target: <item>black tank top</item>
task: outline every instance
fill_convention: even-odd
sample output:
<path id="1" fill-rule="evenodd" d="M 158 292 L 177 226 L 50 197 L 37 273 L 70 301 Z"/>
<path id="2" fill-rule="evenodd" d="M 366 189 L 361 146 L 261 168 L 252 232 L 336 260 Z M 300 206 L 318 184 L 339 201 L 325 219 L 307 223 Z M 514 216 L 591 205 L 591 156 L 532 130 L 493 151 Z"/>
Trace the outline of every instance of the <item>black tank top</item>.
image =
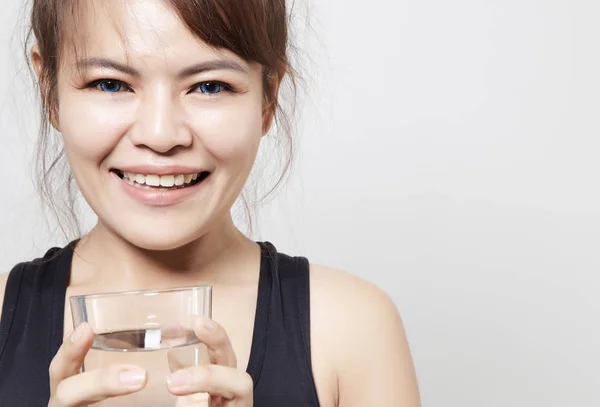
<path id="1" fill-rule="evenodd" d="M 269 243 L 261 243 L 261 261 L 255 322 L 250 355 L 247 371 L 254 381 L 254 407 L 318 407 L 319 403 L 311 367 L 310 332 L 309 267 L 306 258 L 286 256 L 280 253 Z M 52 248 L 43 258 L 17 265 L 9 274 L 0 324 L 0 407 L 46 407 L 49 399 L 49 387 L 48 370 L 50 362 L 63 342 L 65 295 L 69 281 L 74 242 L 64 248 Z"/>

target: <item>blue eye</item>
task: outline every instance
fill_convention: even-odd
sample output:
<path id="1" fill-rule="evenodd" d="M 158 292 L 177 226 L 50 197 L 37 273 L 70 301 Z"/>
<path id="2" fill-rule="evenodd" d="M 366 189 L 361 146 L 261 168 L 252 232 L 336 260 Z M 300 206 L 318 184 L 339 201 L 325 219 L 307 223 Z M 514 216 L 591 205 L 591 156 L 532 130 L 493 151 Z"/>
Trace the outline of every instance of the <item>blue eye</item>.
<path id="1" fill-rule="evenodd" d="M 198 88 L 202 93 L 212 95 L 220 93 L 223 89 L 223 84 L 218 82 L 205 82 L 200 84 L 199 84 Z"/>
<path id="2" fill-rule="evenodd" d="M 97 85 L 101 91 L 108 93 L 116 93 L 122 90 L 123 86 L 123 85 L 120 81 L 114 80 L 101 80 Z"/>

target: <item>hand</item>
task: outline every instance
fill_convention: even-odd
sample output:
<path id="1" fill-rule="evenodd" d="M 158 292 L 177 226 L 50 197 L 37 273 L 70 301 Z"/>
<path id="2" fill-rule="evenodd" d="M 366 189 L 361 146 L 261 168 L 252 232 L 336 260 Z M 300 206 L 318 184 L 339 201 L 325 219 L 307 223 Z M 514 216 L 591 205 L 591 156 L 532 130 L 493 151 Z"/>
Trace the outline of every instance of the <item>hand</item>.
<path id="1" fill-rule="evenodd" d="M 80 372 L 85 357 L 93 342 L 94 334 L 90 326 L 84 323 L 79 326 L 71 335 L 66 336 L 65 340 L 51 363 L 49 371 L 51 395 L 48 407 L 82 407 L 111 397 L 129 394 L 140 390 L 147 384 L 147 374 L 143 369 L 132 365 L 112 365 L 108 367 L 83 373 Z"/>
<path id="2" fill-rule="evenodd" d="M 184 396 L 180 400 L 188 400 L 193 403 L 207 400 L 206 394 L 210 395 L 210 407 L 253 407 L 253 381 L 247 373 L 237 369 L 237 360 L 230 341 L 223 327 L 208 319 L 202 318 L 197 321 L 195 332 L 202 343 L 206 345 L 211 363 L 177 371 L 168 378 L 167 385 L 170 392 L 177 396 Z"/>

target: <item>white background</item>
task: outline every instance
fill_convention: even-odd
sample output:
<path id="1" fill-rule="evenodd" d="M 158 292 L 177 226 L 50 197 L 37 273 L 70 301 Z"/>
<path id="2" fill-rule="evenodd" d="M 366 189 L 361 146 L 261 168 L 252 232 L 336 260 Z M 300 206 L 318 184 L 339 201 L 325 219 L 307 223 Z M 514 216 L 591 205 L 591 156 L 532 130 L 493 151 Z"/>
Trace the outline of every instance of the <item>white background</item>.
<path id="1" fill-rule="evenodd" d="M 299 137 L 298 165 L 286 191 L 260 214 L 260 237 L 273 241 L 279 249 L 352 272 L 380 285 L 392 296 L 403 314 L 418 372 L 424 406 L 481 407 L 596 407 L 600 405 L 600 254 L 599 125 L 600 96 L 600 2 L 589 0 L 443 0 L 397 1 L 315 0 L 310 12 L 315 34 L 308 51 L 313 59 L 308 86 L 311 97 Z M 23 75 L 15 75 L 19 64 L 11 38 L 22 0 L 2 0 L 0 17 L 0 168 L 3 186 L 0 190 L 0 270 L 7 271 L 16 263 L 41 254 L 50 246 L 64 243 L 59 235 L 48 235 L 31 185 L 30 156 L 33 147 L 36 107 L 24 101 Z"/>

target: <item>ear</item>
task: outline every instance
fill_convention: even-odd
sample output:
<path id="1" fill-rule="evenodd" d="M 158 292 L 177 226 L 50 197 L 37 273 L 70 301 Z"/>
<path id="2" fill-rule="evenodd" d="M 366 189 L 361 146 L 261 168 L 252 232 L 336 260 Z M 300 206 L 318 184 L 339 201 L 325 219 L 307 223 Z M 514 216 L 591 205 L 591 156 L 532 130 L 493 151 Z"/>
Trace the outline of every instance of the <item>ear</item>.
<path id="1" fill-rule="evenodd" d="M 41 94 L 42 100 L 45 96 L 46 90 L 42 88 L 48 85 L 43 83 L 42 76 L 43 63 L 41 54 L 39 48 L 37 44 L 32 46 L 30 54 L 32 66 L 38 81 L 39 87 Z M 58 123 L 56 119 L 56 112 L 48 112 L 50 123 L 58 132 L 59 130 Z"/>
<path id="2" fill-rule="evenodd" d="M 42 66 L 42 60 L 39 48 L 37 44 L 36 44 L 32 46 L 30 54 L 32 65 L 39 82 Z"/>
<path id="3" fill-rule="evenodd" d="M 264 99 L 262 115 L 263 117 L 263 136 L 267 134 L 271 127 L 275 116 L 277 106 L 278 96 L 281 81 L 283 77 L 283 73 L 275 73 L 271 74 L 268 74 L 267 78 L 268 84 L 268 88 L 271 94 L 269 95 L 265 95 Z"/>

